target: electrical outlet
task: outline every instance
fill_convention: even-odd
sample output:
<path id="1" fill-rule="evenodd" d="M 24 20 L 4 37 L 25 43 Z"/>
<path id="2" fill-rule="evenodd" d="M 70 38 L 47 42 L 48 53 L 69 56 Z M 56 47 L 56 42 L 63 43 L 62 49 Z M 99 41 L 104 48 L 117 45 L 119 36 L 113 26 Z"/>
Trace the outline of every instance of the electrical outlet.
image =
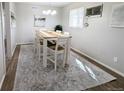
<path id="1" fill-rule="evenodd" d="M 118 60 L 118 58 L 116 57 L 114 57 L 114 62 L 117 62 Z"/>

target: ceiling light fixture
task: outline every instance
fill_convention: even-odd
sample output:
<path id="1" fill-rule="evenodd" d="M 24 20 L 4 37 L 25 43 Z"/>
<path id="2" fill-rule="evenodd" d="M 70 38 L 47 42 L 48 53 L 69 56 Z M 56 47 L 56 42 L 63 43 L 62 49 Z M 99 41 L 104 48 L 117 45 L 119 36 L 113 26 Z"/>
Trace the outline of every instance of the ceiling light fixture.
<path id="1" fill-rule="evenodd" d="M 56 15 L 57 13 L 57 11 L 52 9 L 47 9 L 49 10 L 44 10 L 41 12 L 45 15 Z M 52 7 L 52 3 L 51 3 L 48 5 Z"/>
<path id="2" fill-rule="evenodd" d="M 45 15 L 56 15 L 57 13 L 57 11 L 56 10 L 52 10 L 48 9 L 50 10 L 44 10 L 41 12 Z"/>
<path id="3" fill-rule="evenodd" d="M 55 15 L 57 13 L 56 10 L 53 10 L 51 13 L 51 15 Z"/>

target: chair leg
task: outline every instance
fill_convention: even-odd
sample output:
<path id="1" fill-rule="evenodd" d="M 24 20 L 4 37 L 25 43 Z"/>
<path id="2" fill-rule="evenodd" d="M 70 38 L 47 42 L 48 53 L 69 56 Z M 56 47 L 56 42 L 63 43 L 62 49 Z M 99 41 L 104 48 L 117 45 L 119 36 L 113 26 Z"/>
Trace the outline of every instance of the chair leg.
<path id="1" fill-rule="evenodd" d="M 38 48 L 39 49 L 37 44 L 35 42 L 34 49 L 34 56 L 37 57 L 39 56 L 38 52 Z"/>
<path id="2" fill-rule="evenodd" d="M 40 56 L 41 58 L 40 52 L 41 54 L 40 45 L 38 45 L 38 47 L 39 51 L 38 49 L 39 55 L 39 62 L 40 60 Z"/>
<path id="3" fill-rule="evenodd" d="M 65 62 L 66 64 L 65 60 L 66 62 L 66 51 L 64 51 L 63 56 L 63 67 L 65 67 Z"/>
<path id="4" fill-rule="evenodd" d="M 33 44 L 34 48 L 34 52 L 35 54 L 36 42 L 35 40 Z"/>
<path id="5" fill-rule="evenodd" d="M 38 45 L 36 45 L 36 56 L 40 56 L 38 54 Z"/>
<path id="6" fill-rule="evenodd" d="M 54 66 L 56 72 L 57 66 L 57 54 L 55 52 L 55 59 L 54 63 L 55 61 Z"/>
<path id="7" fill-rule="evenodd" d="M 34 58 L 36 58 L 36 46 L 34 42 Z"/>
<path id="8" fill-rule="evenodd" d="M 34 43 L 34 54 L 36 54 L 36 45 Z"/>
<path id="9" fill-rule="evenodd" d="M 56 60 L 54 64 L 55 64 L 55 68 L 54 66 L 56 72 L 57 67 Z"/>

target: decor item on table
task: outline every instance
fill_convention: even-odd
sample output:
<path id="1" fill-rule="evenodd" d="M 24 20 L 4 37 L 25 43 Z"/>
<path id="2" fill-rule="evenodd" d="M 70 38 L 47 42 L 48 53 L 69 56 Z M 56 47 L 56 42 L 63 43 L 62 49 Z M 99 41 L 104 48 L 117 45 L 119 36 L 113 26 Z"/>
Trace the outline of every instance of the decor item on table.
<path id="1" fill-rule="evenodd" d="M 34 26 L 37 27 L 45 27 L 46 19 L 46 18 L 39 16 L 34 16 Z"/>
<path id="2" fill-rule="evenodd" d="M 62 32 L 63 30 L 62 26 L 60 25 L 56 25 L 54 31 L 58 30 Z"/>
<path id="3" fill-rule="evenodd" d="M 114 5 L 112 8 L 111 21 L 111 27 L 124 27 L 124 4 L 117 4 L 119 5 Z"/>

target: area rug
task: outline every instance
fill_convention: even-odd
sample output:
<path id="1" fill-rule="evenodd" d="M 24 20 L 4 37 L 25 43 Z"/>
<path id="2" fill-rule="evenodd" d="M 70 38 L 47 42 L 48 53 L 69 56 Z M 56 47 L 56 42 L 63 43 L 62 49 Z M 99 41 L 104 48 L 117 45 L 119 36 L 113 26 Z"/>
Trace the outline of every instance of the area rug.
<path id="1" fill-rule="evenodd" d="M 62 61 L 60 56 L 58 62 L 57 71 L 54 70 L 54 65 L 50 62 L 48 62 L 48 64 L 47 68 L 44 68 L 42 58 L 40 62 L 39 63 L 38 58 L 34 52 L 34 50 L 33 45 L 22 45 L 21 48 L 18 61 L 16 75 L 15 79 L 14 86 L 13 90 L 16 91 L 78 91 L 83 90 L 100 85 L 111 81 L 116 79 L 116 78 L 104 71 L 98 67 L 94 65 L 78 55 L 72 52 L 71 53 L 69 65 L 64 68 L 62 66 Z"/>

